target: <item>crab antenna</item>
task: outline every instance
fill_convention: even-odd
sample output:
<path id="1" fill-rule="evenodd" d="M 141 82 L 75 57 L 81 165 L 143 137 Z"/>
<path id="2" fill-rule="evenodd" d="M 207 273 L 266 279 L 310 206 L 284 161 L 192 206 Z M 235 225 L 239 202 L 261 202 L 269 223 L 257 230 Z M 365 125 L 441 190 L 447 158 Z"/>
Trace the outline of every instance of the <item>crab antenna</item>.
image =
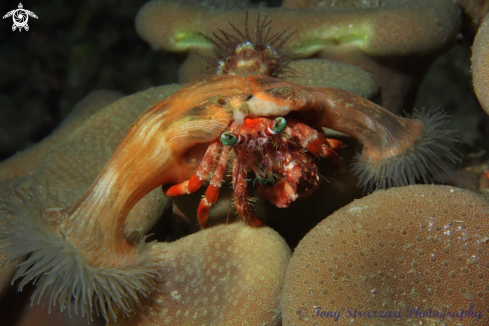
<path id="1" fill-rule="evenodd" d="M 298 156 L 294 153 L 286 146 L 285 142 L 281 139 L 280 139 L 283 148 L 284 148 L 295 158 L 307 168 L 312 171 L 317 175 L 322 178 L 329 183 L 331 182 L 326 178 L 315 168 L 311 166 L 310 166 L 306 163 Z"/>

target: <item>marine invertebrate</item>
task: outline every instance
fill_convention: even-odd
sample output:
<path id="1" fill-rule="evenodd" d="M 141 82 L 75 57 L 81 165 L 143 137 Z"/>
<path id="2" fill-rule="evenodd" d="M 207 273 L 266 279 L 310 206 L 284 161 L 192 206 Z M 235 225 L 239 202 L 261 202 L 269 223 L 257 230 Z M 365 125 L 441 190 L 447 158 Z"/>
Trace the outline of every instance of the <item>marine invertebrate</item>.
<path id="1" fill-rule="evenodd" d="M 271 26 L 269 27 L 271 21 L 267 21 L 267 16 L 260 23 L 260 15 L 258 15 L 255 31 L 256 35 L 253 41 L 248 28 L 248 12 L 246 12 L 245 24 L 243 33 L 232 24 L 229 23 L 239 37 L 232 35 L 221 30 L 222 38 L 214 33 L 214 38 L 206 36 L 207 39 L 212 42 L 220 52 L 222 56 L 220 60 L 215 58 L 202 56 L 210 65 L 205 70 L 207 73 L 219 75 L 235 75 L 244 76 L 263 75 L 273 77 L 282 78 L 290 75 L 295 76 L 294 72 L 289 66 L 291 59 L 289 55 L 283 50 L 283 47 L 296 31 L 286 34 L 289 29 L 270 35 Z"/>
<path id="2" fill-rule="evenodd" d="M 117 321 L 116 325 L 182 325 L 186 324 L 197 325 L 280 325 L 279 294 L 282 288 L 286 268 L 292 252 L 279 234 L 267 227 L 255 228 L 241 222 L 217 226 L 188 236 L 171 243 L 156 243 L 153 248 L 158 274 L 155 280 L 155 289 L 151 295 L 141 301 L 141 306 L 136 309 L 135 314 Z"/>
<path id="3" fill-rule="evenodd" d="M 324 220 L 306 235 L 296 249 L 289 265 L 281 301 L 284 325 L 312 325 L 319 321 L 331 321 L 338 317 L 337 325 L 348 325 L 359 322 L 366 325 L 376 325 L 380 322 L 392 324 L 412 324 L 483 325 L 489 322 L 486 299 L 489 294 L 487 279 L 489 271 L 488 231 L 489 203 L 478 195 L 470 191 L 446 186 L 418 185 L 377 191 L 344 207 Z M 465 310 L 465 314 L 447 315 Z"/>
<path id="4" fill-rule="evenodd" d="M 340 141 L 325 138 L 322 134 L 304 124 L 289 118 L 278 117 L 273 121 L 267 118 L 243 118 L 236 114 L 228 130 L 221 135 L 222 149 L 218 141 L 213 142 L 208 148 L 197 171 L 188 181 L 171 187 L 166 192 L 166 196 L 176 196 L 191 193 L 199 189 L 212 173 L 212 178 L 205 194 L 198 207 L 198 215 L 199 223 L 202 228 L 207 227 L 207 221 L 210 208 L 217 201 L 224 174 L 232 149 L 235 151 L 232 175 L 234 192 L 233 197 L 235 206 L 239 215 L 247 220 L 251 225 L 260 226 L 264 223 L 253 214 L 246 187 L 248 170 L 252 170 L 259 181 L 257 186 L 262 196 L 268 201 L 281 208 L 288 207 L 290 203 L 300 198 L 309 197 L 319 185 L 319 177 L 316 165 L 310 156 L 301 152 L 306 149 L 315 156 L 323 157 L 334 162 L 332 170 L 341 166 L 341 159 L 336 151 L 342 149 L 343 145 Z M 247 101 L 248 109 L 256 109 L 261 103 L 253 99 Z M 267 108 L 261 108 L 259 114 L 266 114 Z M 215 163 L 218 155 L 220 159 Z M 267 185 L 268 181 L 274 184 Z"/>
<path id="5" fill-rule="evenodd" d="M 318 172 L 325 176 L 327 180 L 320 180 L 319 185 L 306 200 L 296 200 L 286 209 L 277 207 L 261 195 L 257 179 L 253 179 L 253 174 L 248 174 L 248 178 L 254 182 L 248 182 L 247 192 L 252 200 L 252 213 L 264 224 L 276 230 L 287 242 L 291 248 L 295 247 L 303 236 L 326 216 L 346 205 L 355 199 L 362 197 L 363 189 L 357 187 L 358 178 L 351 173 L 351 165 L 355 163 L 355 154 L 362 151 L 363 145 L 354 138 L 345 134 L 326 129 L 325 137 L 341 141 L 344 145 L 345 149 L 340 152 L 341 158 L 341 165 L 331 173 L 331 169 L 335 167 L 332 161 L 315 158 Z M 234 206 L 233 189 L 224 185 L 233 183 L 233 178 L 229 174 L 224 178 L 223 185 L 220 189 L 218 201 L 210 207 L 207 223 L 209 227 L 227 222 L 239 216 Z M 198 208 L 206 189 L 202 186 L 202 189 L 188 195 L 172 197 L 173 202 L 192 223 L 199 225 L 197 216 Z"/>
<path id="6" fill-rule="evenodd" d="M 372 73 L 381 87 L 383 106 L 392 111 L 400 112 L 404 109 L 409 112 L 412 108 L 413 98 L 419 84 L 432 61 L 437 55 L 449 49 L 454 42 L 460 26 L 459 7 L 450 0 L 440 0 L 428 1 L 424 0 L 408 1 L 389 0 L 379 2 L 375 1 L 366 6 L 364 1 L 331 2 L 327 1 L 285 1 L 281 8 L 247 8 L 250 17 L 269 16 L 275 31 L 282 31 L 292 26 L 300 27 L 298 31 L 283 48 L 298 58 L 318 57 L 358 66 Z M 155 0 L 144 4 L 136 18 L 136 27 L 140 36 L 150 44 L 153 49 L 180 52 L 192 50 L 207 56 L 217 57 L 216 50 L 210 42 L 200 34 L 209 35 L 217 28 L 225 31 L 229 30 L 228 23 L 242 21 L 245 9 L 217 8 L 206 7 L 205 3 L 196 3 L 192 1 L 173 1 Z M 202 60 L 196 56 L 191 56 L 182 69 L 181 81 L 203 77 L 190 74 L 203 69 Z M 187 64 L 192 65 L 192 69 L 186 69 Z M 295 68 L 301 76 L 300 67 Z M 200 69 L 195 66 L 201 63 Z M 160 22 L 173 22 L 164 24 Z"/>
<path id="7" fill-rule="evenodd" d="M 137 201 L 157 186 L 176 184 L 188 179 L 195 172 L 200 144 L 207 144 L 220 138 L 232 122 L 248 117 L 262 117 L 293 116 L 316 129 L 327 127 L 352 135 L 364 144 L 363 154 L 358 158 L 357 166 L 364 166 L 368 171 L 362 175 L 362 183 L 369 188 L 375 184 L 379 186 L 402 185 L 419 178 L 430 180 L 429 172 L 436 174 L 444 168 L 440 157 L 456 158 L 450 149 L 454 140 L 452 132 L 444 129 L 443 115 L 438 113 L 420 114 L 420 119 L 400 118 L 373 103 L 347 91 L 337 89 L 305 87 L 271 77 L 259 76 L 225 76 L 210 77 L 190 84 L 146 110 L 133 124 L 113 155 L 91 187 L 69 209 L 53 212 L 25 212 L 15 207 L 8 208 L 17 218 L 2 217 L 2 243 L 10 245 L 1 250 L 12 255 L 9 259 L 14 260 L 31 253 L 29 260 L 22 265 L 17 275 L 25 274 L 24 283 L 37 278 L 39 288 L 36 295 L 46 291 L 54 293 L 51 298 L 62 306 L 75 293 L 77 306 L 89 316 L 92 312 L 92 303 L 99 308 L 105 318 L 115 318 L 113 305 L 127 313 L 133 311 L 133 302 L 149 291 L 154 264 L 149 245 L 142 242 L 136 245 L 125 237 L 123 227 L 128 213 Z M 410 165 L 417 160 L 422 160 L 427 165 L 398 172 L 394 167 Z M 89 301 L 96 294 L 95 301 Z"/>

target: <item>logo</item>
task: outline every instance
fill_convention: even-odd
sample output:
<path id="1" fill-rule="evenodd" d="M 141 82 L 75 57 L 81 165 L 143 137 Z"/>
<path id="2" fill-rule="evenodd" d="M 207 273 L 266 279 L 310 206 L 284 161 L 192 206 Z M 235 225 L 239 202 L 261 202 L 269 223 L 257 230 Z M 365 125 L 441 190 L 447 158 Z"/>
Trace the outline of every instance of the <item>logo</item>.
<path id="1" fill-rule="evenodd" d="M 31 11 L 24 9 L 22 3 L 19 3 L 18 8 L 9 12 L 3 16 L 3 19 L 7 18 L 11 16 L 13 17 L 13 20 L 12 31 L 16 31 L 17 27 L 20 33 L 23 27 L 27 32 L 29 29 L 29 27 L 27 23 L 28 21 L 28 17 L 30 16 L 37 19 L 38 17 Z"/>

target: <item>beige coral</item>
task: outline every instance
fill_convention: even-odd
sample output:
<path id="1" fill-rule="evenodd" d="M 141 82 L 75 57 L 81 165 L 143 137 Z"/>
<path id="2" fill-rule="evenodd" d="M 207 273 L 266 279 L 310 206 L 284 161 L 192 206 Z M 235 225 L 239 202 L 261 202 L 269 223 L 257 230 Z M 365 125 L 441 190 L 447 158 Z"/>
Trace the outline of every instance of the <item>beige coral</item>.
<path id="1" fill-rule="evenodd" d="M 441 325 L 441 317 L 409 317 L 412 308 L 422 311 L 473 311 L 473 316 L 466 316 L 461 323 L 459 319 L 446 316 L 444 325 L 485 325 L 489 323 L 489 312 L 487 308 L 489 268 L 489 223 L 489 202 L 469 191 L 445 186 L 419 185 L 379 191 L 345 206 L 316 226 L 301 242 L 295 251 L 287 272 L 282 299 L 284 325 L 320 325 L 332 323 L 332 317 L 314 318 L 315 311 L 334 312 L 341 314 L 337 325 L 376 325 L 383 323 L 390 325 L 412 325 L 417 324 Z M 399 318 L 380 319 L 380 311 L 399 312 L 403 315 Z M 365 312 L 378 312 L 377 318 L 366 318 L 354 317 L 355 310 Z"/>
<path id="2" fill-rule="evenodd" d="M 489 83 L 488 85 L 489 76 L 489 15 L 487 15 L 482 22 L 476 35 L 472 49 L 472 62 L 473 84 L 478 99 L 483 109 L 489 114 Z"/>
<path id="3" fill-rule="evenodd" d="M 280 235 L 268 227 L 258 228 L 251 227 L 242 221 L 226 225 L 222 225 L 204 230 L 171 243 L 158 243 L 153 246 L 153 253 L 157 260 L 157 268 L 158 274 L 154 291 L 149 297 L 141 301 L 141 305 L 131 317 L 118 320 L 114 325 L 140 326 L 175 325 L 280 325 L 279 299 L 285 272 L 291 253 L 290 249 Z"/>
<path id="4" fill-rule="evenodd" d="M 121 93 L 113 91 L 94 91 L 89 94 L 75 106 L 69 116 L 63 121 L 62 125 L 55 130 L 52 134 L 31 148 L 17 153 L 7 160 L 0 162 L 0 181 L 2 180 L 33 176 L 38 165 L 41 160 L 50 148 L 54 146 L 61 141 L 92 115 L 116 100 L 123 96 Z"/>

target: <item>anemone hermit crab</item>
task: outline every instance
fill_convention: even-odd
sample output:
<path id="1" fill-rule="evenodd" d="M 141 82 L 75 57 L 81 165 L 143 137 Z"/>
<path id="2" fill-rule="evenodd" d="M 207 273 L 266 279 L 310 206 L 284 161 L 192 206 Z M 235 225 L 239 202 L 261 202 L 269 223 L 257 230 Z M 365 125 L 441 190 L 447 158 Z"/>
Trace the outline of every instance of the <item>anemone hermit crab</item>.
<path id="1" fill-rule="evenodd" d="M 1 217 L 0 246 L 3 253 L 10 255 L 9 261 L 18 261 L 30 253 L 28 260 L 20 264 L 13 280 L 23 276 L 20 287 L 35 279 L 38 286 L 31 299 L 48 292 L 50 305 L 57 303 L 63 308 L 75 297 L 75 306 L 90 318 L 95 307 L 107 319 L 116 319 L 115 308 L 128 315 L 141 296 L 151 292 L 154 270 L 150 245 L 141 240 L 138 244 L 131 243 L 124 235 L 123 229 L 128 213 L 138 200 L 153 189 L 163 185 L 169 195 L 178 195 L 193 191 L 201 186 L 210 178 L 210 184 L 199 208 L 199 223 L 206 228 L 207 209 L 217 200 L 227 162 L 232 159 L 234 196 L 238 212 L 248 223 L 257 226 L 262 223 L 254 217 L 245 189 L 248 172 L 252 171 L 258 178 L 271 180 L 271 185 L 262 185 L 260 191 L 267 200 L 280 207 L 286 207 L 289 203 L 314 191 L 319 179 L 312 156 L 321 156 L 331 160 L 333 168 L 341 164 L 340 156 L 341 142 L 325 138 L 321 128 L 326 127 L 354 136 L 365 146 L 358 156 L 352 171 L 359 176 L 359 184 L 368 190 L 410 184 L 419 179 L 429 182 L 442 171 L 448 171 L 442 159 L 459 160 L 451 150 L 456 139 L 454 133 L 444 128 L 444 115 L 441 111 L 417 112 L 412 117 L 402 118 L 359 96 L 341 89 L 302 86 L 279 79 L 287 70 L 288 56 L 281 57 L 281 48 L 287 39 L 283 32 L 269 37 L 268 22 L 258 20 L 255 41 L 251 39 L 247 24 L 238 37 L 222 32 L 223 38 L 214 42 L 227 57 L 215 63 L 222 75 L 216 75 L 188 84 L 171 96 L 152 106 L 138 117 L 101 173 L 86 193 L 69 208 L 35 214 L 24 212 L 30 197 L 35 199 L 35 194 L 17 193 L 24 205 L 11 204 L 3 208 L 13 217 Z"/>

